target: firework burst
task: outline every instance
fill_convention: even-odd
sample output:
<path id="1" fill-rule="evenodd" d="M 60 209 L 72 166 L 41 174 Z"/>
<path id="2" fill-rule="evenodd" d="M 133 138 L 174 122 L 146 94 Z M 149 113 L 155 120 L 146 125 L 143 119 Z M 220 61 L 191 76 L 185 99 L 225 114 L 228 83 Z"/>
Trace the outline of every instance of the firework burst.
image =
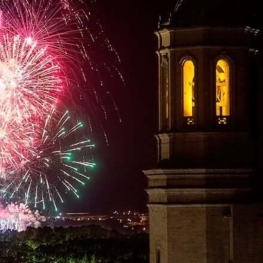
<path id="1" fill-rule="evenodd" d="M 42 128 L 35 132 L 35 137 L 37 141 L 32 152 L 32 156 L 26 160 L 19 166 L 12 166 L 15 168 L 10 174 L 9 178 L 4 178 L 4 186 L 2 189 L 2 195 L 5 200 L 23 201 L 25 204 L 44 209 L 49 208 L 51 204 L 57 211 L 57 200 L 64 203 L 63 196 L 69 191 L 77 197 L 79 197 L 77 186 L 84 185 L 89 178 L 88 173 L 95 165 L 92 156 L 92 150 L 94 146 L 87 137 L 86 139 L 83 132 L 84 124 L 82 121 L 73 122 L 69 112 L 67 110 L 59 119 L 57 111 L 53 108 L 49 115 L 48 115 Z"/>
<path id="2" fill-rule="evenodd" d="M 38 60 L 42 62 L 39 66 L 36 60 L 33 60 L 41 71 L 35 71 L 36 76 L 32 76 L 34 71 L 29 73 L 29 76 L 36 77 L 33 81 L 42 80 L 41 86 L 38 82 L 39 91 L 45 91 L 49 97 L 49 103 L 53 100 L 61 99 L 61 96 L 56 94 L 58 92 L 56 82 L 59 82 L 60 90 L 67 99 L 67 103 L 71 104 L 74 103 L 76 107 L 85 108 L 85 115 L 88 122 L 92 119 L 93 122 L 99 119 L 107 119 L 107 112 L 104 106 L 103 97 L 109 100 L 116 112 L 116 116 L 120 119 L 118 110 L 111 94 L 107 87 L 105 79 L 112 79 L 116 76 L 124 85 L 124 80 L 118 68 L 120 61 L 118 54 L 105 34 L 101 24 L 91 12 L 93 1 L 87 6 L 88 1 L 74 0 L 0 0 L 0 8 L 1 12 L 0 19 L 0 41 L 7 51 L 5 57 L 2 59 L 5 64 L 14 64 L 13 51 L 18 52 L 20 51 L 13 48 L 11 42 L 16 39 L 16 45 L 23 44 L 27 50 L 31 47 L 35 59 L 40 55 Z M 17 53 L 18 57 L 26 59 L 24 52 L 20 49 L 22 55 Z M 45 72 L 45 77 L 36 78 Z M 41 98 L 36 98 L 35 103 L 41 101 Z M 16 64 L 17 68 L 21 69 L 21 64 Z M 4 46 L 4 37 L 8 40 Z M 22 68 L 29 65 L 23 63 Z M 12 79 L 12 83 L 16 85 L 16 81 Z M 20 79 L 17 74 L 15 78 Z"/>
<path id="3" fill-rule="evenodd" d="M 41 123 L 41 117 L 47 115 L 50 107 L 55 104 L 61 88 L 61 79 L 58 75 L 58 66 L 50 56 L 45 54 L 45 49 L 36 49 L 36 43 L 28 39 L 22 39 L 17 35 L 10 38 L 7 35 L 2 38 L 0 45 L 0 136 L 1 140 L 0 151 L 2 152 L 1 159 L 2 165 L 18 164 L 29 157 L 29 152 L 34 141 L 34 130 L 37 125 Z"/>
<path id="4" fill-rule="evenodd" d="M 101 79 L 94 85 L 93 81 L 101 66 L 111 75 L 114 70 L 120 77 L 121 75 L 115 66 L 111 67 L 94 59 L 94 54 L 90 51 L 103 33 L 102 28 L 99 23 L 95 23 L 101 32 L 96 36 L 88 26 L 92 15 L 83 1 L 57 0 L 0 0 L 0 147 L 0 178 L 2 198 L 6 200 L 13 200 L 22 201 L 26 204 L 45 209 L 51 202 L 57 210 L 57 200 L 63 202 L 65 192 L 72 192 L 75 196 L 79 197 L 76 185 L 83 184 L 89 179 L 89 169 L 95 166 L 91 153 L 94 146 L 88 138 L 93 129 L 90 120 L 94 118 L 94 104 L 101 106 L 102 114 L 106 119 L 106 111 L 99 99 L 99 95 L 104 84 Z M 62 114 L 61 105 L 66 105 L 78 113 L 80 99 L 84 101 L 88 126 L 84 128 L 84 122 L 74 121 L 67 110 Z M 106 37 L 102 43 L 110 53 L 117 54 Z M 106 95 L 112 100 L 116 110 L 116 105 L 111 95 L 107 90 Z M 96 84 L 100 87 L 98 91 Z"/>

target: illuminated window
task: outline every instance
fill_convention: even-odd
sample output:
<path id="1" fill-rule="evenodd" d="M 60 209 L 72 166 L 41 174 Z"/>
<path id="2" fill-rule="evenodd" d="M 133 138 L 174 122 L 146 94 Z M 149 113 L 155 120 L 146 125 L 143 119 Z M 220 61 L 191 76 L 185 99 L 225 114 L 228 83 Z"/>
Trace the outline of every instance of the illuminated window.
<path id="1" fill-rule="evenodd" d="M 222 116 L 229 116 L 230 114 L 230 91 L 229 70 L 229 64 L 226 60 L 222 59 L 219 59 L 216 65 L 216 116 L 220 118 L 218 120 L 222 122 L 222 121 L 227 119 L 226 118 L 222 118 Z M 227 124 L 225 123 L 218 123 L 221 124 Z"/>
<path id="2" fill-rule="evenodd" d="M 183 65 L 183 111 L 184 117 L 192 117 L 194 116 L 195 108 L 195 93 L 194 89 L 195 81 L 195 70 L 194 63 L 190 60 L 186 60 Z"/>
<path id="3" fill-rule="evenodd" d="M 165 56 L 164 55 L 162 59 L 161 76 L 161 82 L 162 80 L 161 87 L 161 95 L 162 99 L 161 103 L 162 119 L 162 125 L 163 129 L 164 129 L 168 128 L 169 124 L 168 125 L 169 115 L 169 67 L 168 58 Z"/>

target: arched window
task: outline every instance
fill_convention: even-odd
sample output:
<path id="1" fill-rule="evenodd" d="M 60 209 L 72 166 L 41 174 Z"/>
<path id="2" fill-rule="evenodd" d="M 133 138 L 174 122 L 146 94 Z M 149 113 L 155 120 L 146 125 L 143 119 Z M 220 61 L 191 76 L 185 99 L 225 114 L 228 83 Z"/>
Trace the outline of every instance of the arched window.
<path id="1" fill-rule="evenodd" d="M 183 65 L 183 113 L 184 117 L 188 117 L 187 119 L 187 124 L 194 124 L 194 119 L 189 117 L 194 117 L 195 113 L 195 68 L 194 64 L 192 60 L 186 60 Z"/>
<path id="2" fill-rule="evenodd" d="M 221 124 L 227 124 L 227 118 L 230 114 L 230 69 L 228 61 L 224 59 L 221 59 L 217 61 L 216 68 L 216 115 L 218 118 L 218 123 Z"/>

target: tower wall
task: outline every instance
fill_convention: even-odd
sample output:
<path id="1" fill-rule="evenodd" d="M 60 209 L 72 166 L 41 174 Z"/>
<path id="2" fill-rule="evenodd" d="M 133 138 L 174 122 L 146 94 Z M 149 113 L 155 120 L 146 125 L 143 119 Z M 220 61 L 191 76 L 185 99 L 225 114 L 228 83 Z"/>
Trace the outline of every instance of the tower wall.
<path id="1" fill-rule="evenodd" d="M 253 166 L 255 141 L 251 132 L 251 123 L 255 117 L 251 110 L 251 85 L 253 76 L 250 71 L 251 65 L 254 61 L 250 52 L 254 35 L 242 28 L 201 28 L 173 29 L 163 29 L 157 32 L 158 40 L 159 72 L 159 131 L 156 135 L 158 147 L 159 165 L 182 167 L 237 167 L 240 163 L 247 168 Z M 230 111 L 229 116 L 221 116 L 227 119 L 227 123 L 219 123 L 219 118 L 216 114 L 216 61 L 220 58 L 228 58 L 231 70 L 229 79 L 230 85 Z M 195 68 L 194 94 L 195 100 L 195 114 L 191 117 L 184 117 L 183 63 L 186 59 L 190 59 L 194 62 Z M 164 103 L 168 104 L 168 116 L 164 117 Z M 163 61 L 169 65 L 166 77 L 163 67 Z M 168 101 L 164 101 L 165 96 L 168 96 Z M 188 124 L 189 119 L 194 121 Z M 162 80 L 167 77 L 167 81 Z"/>
<path id="2" fill-rule="evenodd" d="M 150 219 L 150 256 L 151 260 L 150 263 L 156 263 L 159 250 L 160 262 L 167 263 L 171 262 L 192 263 L 227 263 L 231 262 L 240 263 L 245 263 L 249 262 L 258 263 L 262 263 L 263 253 L 262 249 L 263 245 L 262 237 L 263 233 L 262 215 L 255 211 L 262 211 L 262 205 L 235 205 L 220 204 L 215 205 L 180 205 L 176 206 L 170 205 L 149 205 Z"/>
<path id="3" fill-rule="evenodd" d="M 262 244 L 263 238 L 263 211 L 262 186 L 260 156 L 262 157 L 262 127 L 260 116 L 260 100 L 258 94 L 262 93 L 261 89 L 262 55 L 259 63 L 257 53 L 257 29 L 247 25 L 251 9 L 241 1 L 230 2 L 226 0 L 178 1 L 180 10 L 165 23 L 160 23 L 156 34 L 158 38 L 158 49 L 159 83 L 158 87 L 159 101 L 159 129 L 156 135 L 158 156 L 157 169 L 143 171 L 148 179 L 148 199 L 150 230 L 150 263 L 242 263 L 249 262 L 258 263 L 263 262 Z"/>
<path id="4" fill-rule="evenodd" d="M 167 263 L 179 262 L 184 263 L 228 263 L 230 262 L 241 263 L 249 262 L 258 263 L 262 262 L 263 256 L 262 246 L 263 242 L 262 236 L 263 232 L 263 205 L 254 203 L 250 200 L 253 189 L 248 187 L 249 177 L 253 174 L 251 170 L 238 169 L 230 170 L 222 169 L 216 170 L 192 169 L 168 170 L 158 169 L 145 171 L 148 177 L 149 186 L 148 190 L 149 200 L 150 235 L 150 263 L 154 263 L 158 262 Z"/>

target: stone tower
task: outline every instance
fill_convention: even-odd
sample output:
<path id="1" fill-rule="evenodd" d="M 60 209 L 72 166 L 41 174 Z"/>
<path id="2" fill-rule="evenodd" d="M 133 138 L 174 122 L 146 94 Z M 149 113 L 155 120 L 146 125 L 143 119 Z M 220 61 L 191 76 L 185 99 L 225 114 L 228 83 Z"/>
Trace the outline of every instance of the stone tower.
<path id="1" fill-rule="evenodd" d="M 261 145 L 259 121 L 259 100 L 261 84 L 259 80 L 260 68 L 258 45 L 261 33 L 257 25 L 257 19 L 253 4 L 249 5 L 237 0 L 179 0 L 168 19 L 160 20 L 156 34 L 158 39 L 159 90 L 159 130 L 156 135 L 158 156 L 158 164 L 155 169 L 143 171 L 148 179 L 148 202 L 150 226 L 150 263 L 263 263 L 263 212 L 260 177 L 261 169 L 259 160 Z"/>

